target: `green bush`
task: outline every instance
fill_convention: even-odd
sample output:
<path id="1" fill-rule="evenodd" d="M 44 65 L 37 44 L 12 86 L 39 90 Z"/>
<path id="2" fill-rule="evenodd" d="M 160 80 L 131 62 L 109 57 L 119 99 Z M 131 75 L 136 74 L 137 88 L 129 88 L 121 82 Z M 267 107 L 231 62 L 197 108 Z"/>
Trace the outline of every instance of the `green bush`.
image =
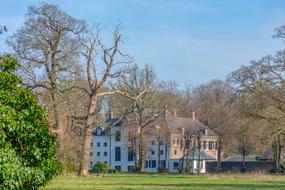
<path id="1" fill-rule="evenodd" d="M 21 80 L 15 75 L 12 73 L 18 68 L 19 63 L 14 59 L 9 56 L 2 56 L 0 59 L 0 190 L 25 189 L 37 189 L 41 186 L 43 186 L 55 176 L 61 172 L 61 166 L 58 161 L 55 160 L 55 138 L 49 133 L 48 124 L 44 118 L 45 114 L 44 110 L 40 107 L 30 91 L 20 85 Z"/>
<path id="2" fill-rule="evenodd" d="M 91 171 L 93 173 L 107 173 L 108 171 L 108 167 L 109 169 L 108 164 L 102 163 L 98 163 L 94 165 Z"/>

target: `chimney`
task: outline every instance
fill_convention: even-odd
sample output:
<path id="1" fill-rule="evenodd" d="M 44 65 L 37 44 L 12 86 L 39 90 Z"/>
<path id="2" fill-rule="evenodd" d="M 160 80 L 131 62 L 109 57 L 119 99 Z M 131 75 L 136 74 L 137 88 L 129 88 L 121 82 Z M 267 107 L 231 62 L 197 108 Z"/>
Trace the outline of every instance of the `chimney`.
<path id="1" fill-rule="evenodd" d="M 195 119 L 196 119 L 195 114 L 195 112 L 192 112 L 192 118 Z"/>
<path id="2" fill-rule="evenodd" d="M 208 129 L 206 127 L 204 130 L 205 135 L 207 136 L 208 134 Z"/>
<path id="3" fill-rule="evenodd" d="M 113 117 L 113 112 L 110 110 L 109 110 L 106 115 L 107 120 L 108 119 L 112 119 Z"/>

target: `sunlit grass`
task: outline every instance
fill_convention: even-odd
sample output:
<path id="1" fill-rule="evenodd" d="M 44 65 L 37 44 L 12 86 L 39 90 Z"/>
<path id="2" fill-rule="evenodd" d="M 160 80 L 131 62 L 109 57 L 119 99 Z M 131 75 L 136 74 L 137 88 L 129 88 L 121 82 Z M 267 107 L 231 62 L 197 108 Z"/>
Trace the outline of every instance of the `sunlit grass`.
<path id="1" fill-rule="evenodd" d="M 268 190 L 285 189 L 285 176 L 255 175 L 203 175 L 199 176 L 191 175 L 158 174 L 157 174 L 108 174 L 104 177 L 91 177 L 61 176 L 55 179 L 46 187 L 42 190 L 77 190 L 75 189 L 84 190 L 92 190 L 90 189 L 99 190 L 168 190 L 173 189 L 178 190 L 192 189 L 199 190 L 237 190 L 255 190 L 264 189 Z"/>

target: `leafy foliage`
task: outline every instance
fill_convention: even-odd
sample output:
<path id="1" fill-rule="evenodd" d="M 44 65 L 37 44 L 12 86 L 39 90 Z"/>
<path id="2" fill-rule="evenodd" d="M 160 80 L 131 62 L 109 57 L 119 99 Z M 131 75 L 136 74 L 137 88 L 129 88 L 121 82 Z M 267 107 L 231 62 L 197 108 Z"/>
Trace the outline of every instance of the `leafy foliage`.
<path id="1" fill-rule="evenodd" d="M 98 163 L 94 165 L 91 171 L 93 173 L 106 173 L 107 172 L 109 167 L 108 168 L 108 164 L 102 163 Z"/>
<path id="2" fill-rule="evenodd" d="M 44 185 L 54 177 L 60 173 L 61 167 L 59 163 L 54 159 L 55 155 L 55 139 L 49 132 L 47 123 L 44 118 L 45 114 L 43 109 L 38 104 L 36 100 L 32 95 L 31 92 L 20 86 L 20 79 L 12 72 L 19 67 L 19 63 L 14 59 L 9 56 L 0 57 L 0 172 L 0 189 L 36 189 Z"/>

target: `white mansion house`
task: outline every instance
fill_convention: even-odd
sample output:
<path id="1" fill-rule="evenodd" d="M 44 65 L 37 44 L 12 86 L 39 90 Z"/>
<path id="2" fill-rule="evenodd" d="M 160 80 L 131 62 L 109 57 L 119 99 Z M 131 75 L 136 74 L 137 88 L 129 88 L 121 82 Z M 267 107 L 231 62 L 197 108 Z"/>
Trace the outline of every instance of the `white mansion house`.
<path id="1" fill-rule="evenodd" d="M 145 172 L 156 172 L 162 169 L 169 172 L 177 172 L 186 165 L 190 172 L 196 172 L 198 166 L 201 173 L 205 173 L 205 161 L 216 160 L 217 156 L 217 135 L 207 127 L 193 117 L 194 118 L 182 118 L 174 116 L 167 116 L 157 118 L 157 120 L 149 125 L 144 129 L 145 137 Z M 136 113 L 131 113 L 119 118 L 113 118 L 111 113 L 107 119 L 106 118 L 105 124 L 94 129 L 91 153 L 90 168 L 97 163 L 105 163 L 109 165 L 109 168 L 124 172 L 133 171 L 138 164 L 139 156 L 138 152 L 139 148 L 138 143 L 139 131 L 136 124 Z"/>

